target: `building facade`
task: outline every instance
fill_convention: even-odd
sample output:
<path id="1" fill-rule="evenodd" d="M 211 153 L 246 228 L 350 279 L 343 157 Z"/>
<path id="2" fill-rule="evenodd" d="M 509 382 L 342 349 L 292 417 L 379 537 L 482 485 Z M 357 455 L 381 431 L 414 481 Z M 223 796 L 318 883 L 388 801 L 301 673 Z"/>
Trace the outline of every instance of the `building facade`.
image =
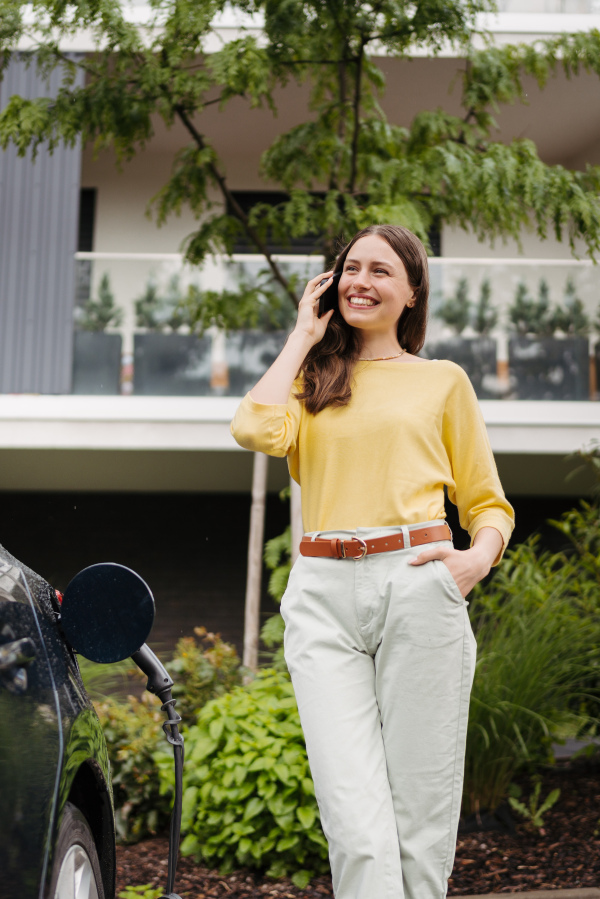
<path id="1" fill-rule="evenodd" d="M 167 178 L 176 152 L 188 142 L 182 127 L 157 124 L 152 140 L 121 169 L 110 151 L 95 156 L 91 147 L 59 149 L 21 160 L 11 148 L 0 154 L 0 487 L 5 513 L 0 541 L 62 587 L 78 567 L 109 557 L 138 568 L 158 593 L 165 609 L 159 631 L 167 645 L 197 624 L 209 624 L 240 644 L 252 460 L 231 438 L 228 425 L 239 400 L 280 348 L 285 329 L 264 334 L 211 332 L 200 338 L 168 323 L 169 307 L 190 286 L 222 288 L 256 277 L 264 263 L 241 246 L 231 259 L 214 258 L 197 271 L 182 263 L 181 243 L 197 224 L 186 210 L 160 228 L 146 215 L 147 205 Z M 505 489 L 523 523 L 520 537 L 592 488 L 585 471 L 566 478 L 578 465 L 569 455 L 600 437 L 597 332 L 572 340 L 560 332 L 550 341 L 519 341 L 509 328 L 509 310 L 519 290 L 535 296 L 546 289 L 552 303 L 578 297 L 591 321 L 599 317 L 600 279 L 591 260 L 574 258 L 565 244 L 524 233 L 522 243 L 483 244 L 467 231 L 443 227 L 435 236 L 437 256 L 431 259 L 433 312 L 426 354 L 455 358 L 473 377 Z M 503 108 L 498 115 L 499 140 L 530 136 L 544 162 L 579 169 L 600 163 L 600 117 L 590 113 L 600 105 L 600 80 L 584 73 L 570 80 L 558 73 L 541 92 L 533 82 L 526 84 L 528 104 Z M 204 128 L 225 164 L 229 183 L 242 203 L 277 196 L 257 175 L 260 155 L 281 133 L 306 117 L 307 88 L 290 84 L 279 98 L 279 116 L 234 99 L 222 113 L 215 105 L 203 113 Z M 407 60 L 381 59 L 388 86 L 382 104 L 392 122 L 407 126 L 420 110 L 438 107 L 456 113 L 459 92 L 447 92 L 463 62 L 449 53 Z M 512 43 L 600 26 L 600 8 L 593 2 L 500 2 L 500 14 L 487 22 L 496 43 Z M 499 321 L 484 339 L 469 325 L 459 337 L 435 314 L 450 297 L 468 296 L 474 304 L 486 288 Z M 269 461 L 267 536 L 280 532 L 288 514 L 276 495 L 289 482 L 285 460 Z M 33 97 L 52 91 L 17 59 L 0 85 L 0 104 L 14 92 Z M 284 269 L 309 277 L 323 268 L 323 259 L 301 244 L 277 255 Z M 85 302 L 102 297 L 119 312 L 114 324 L 96 333 L 81 330 Z M 152 325 L 141 323 L 139 302 L 153 293 L 163 298 Z M 82 55 L 94 49 L 83 35 L 64 50 Z M 237 33 L 237 23 L 225 15 L 218 25 L 225 40 Z M 233 533 L 237 549 L 233 555 L 220 549 Z M 133 9 L 143 19 L 142 2 Z"/>

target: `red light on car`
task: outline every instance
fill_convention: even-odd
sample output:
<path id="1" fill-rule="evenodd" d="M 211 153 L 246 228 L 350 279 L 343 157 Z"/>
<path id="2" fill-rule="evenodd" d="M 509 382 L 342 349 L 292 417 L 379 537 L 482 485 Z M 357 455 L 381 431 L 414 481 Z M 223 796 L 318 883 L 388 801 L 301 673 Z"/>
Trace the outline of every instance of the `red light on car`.
<path id="1" fill-rule="evenodd" d="M 62 605 L 63 599 L 63 595 L 60 591 L 56 590 L 54 590 L 59 605 Z"/>

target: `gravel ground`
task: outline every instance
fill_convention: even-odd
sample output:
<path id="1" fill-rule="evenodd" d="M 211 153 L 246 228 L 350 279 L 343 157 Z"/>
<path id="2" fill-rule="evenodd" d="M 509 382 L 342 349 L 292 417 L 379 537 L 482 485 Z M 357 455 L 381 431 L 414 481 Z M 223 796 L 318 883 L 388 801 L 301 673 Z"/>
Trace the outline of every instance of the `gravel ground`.
<path id="1" fill-rule="evenodd" d="M 600 886 L 600 759 L 566 763 L 546 771 L 543 776 L 542 799 L 555 787 L 562 789 L 559 801 L 544 817 L 545 828 L 533 831 L 519 823 L 515 835 L 493 831 L 459 835 L 454 871 L 450 882 L 449 895 L 471 895 L 534 890 Z M 306 889 L 299 889 L 286 880 L 275 881 L 250 871 L 242 870 L 225 876 L 196 864 L 191 859 L 180 859 L 174 889 L 185 899 L 258 899 L 267 895 L 284 899 L 329 899 L 333 896 L 330 877 L 316 877 Z M 127 885 L 150 884 L 164 888 L 166 881 L 168 840 L 162 836 L 131 846 L 119 846 L 117 850 L 117 892 Z M 530 787 L 524 782 L 524 791 L 527 795 Z"/>

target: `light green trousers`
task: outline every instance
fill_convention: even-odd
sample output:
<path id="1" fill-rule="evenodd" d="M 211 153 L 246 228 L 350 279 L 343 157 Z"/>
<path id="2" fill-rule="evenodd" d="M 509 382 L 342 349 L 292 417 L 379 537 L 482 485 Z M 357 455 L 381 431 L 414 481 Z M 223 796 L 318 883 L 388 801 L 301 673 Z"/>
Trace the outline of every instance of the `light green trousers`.
<path id="1" fill-rule="evenodd" d="M 464 601 L 447 567 L 439 560 L 415 567 L 408 564 L 425 546 L 367 556 L 361 560 L 298 557 L 281 605 L 285 624 L 285 656 L 293 681 L 324 831 L 328 841 L 335 899 L 444 899 L 453 864 L 461 799 L 469 698 L 474 673 L 476 646 Z M 400 531 L 402 528 L 358 528 L 356 535 L 364 539 Z M 348 532 L 327 532 L 319 536 L 349 536 Z"/>

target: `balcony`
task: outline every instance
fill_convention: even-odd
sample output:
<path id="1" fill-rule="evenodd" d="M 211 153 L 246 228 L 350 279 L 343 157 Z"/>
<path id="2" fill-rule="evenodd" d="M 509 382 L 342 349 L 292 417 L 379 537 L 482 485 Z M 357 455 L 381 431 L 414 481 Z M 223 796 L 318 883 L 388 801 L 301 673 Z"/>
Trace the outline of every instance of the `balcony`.
<path id="1" fill-rule="evenodd" d="M 239 397 L 249 390 L 280 351 L 295 315 L 290 303 L 284 303 L 273 321 L 264 320 L 260 329 L 225 332 L 214 325 L 201 332 L 190 318 L 190 297 L 196 312 L 211 299 L 207 291 L 236 290 L 259 282 L 266 266 L 262 257 L 243 255 L 207 261 L 202 269 L 188 267 L 177 254 L 77 253 L 78 280 L 74 329 L 73 394 L 102 395 Z M 600 295 L 597 270 L 590 261 L 493 258 L 431 258 L 431 315 L 424 357 L 453 359 L 467 371 L 480 400 L 596 401 L 600 360 Z M 282 270 L 302 282 L 318 273 L 325 265 L 319 256 L 278 256 Z"/>
<path id="2" fill-rule="evenodd" d="M 595 14 L 600 13 L 600 0 L 498 0 L 497 7 L 499 13 L 514 13 L 519 14 L 523 13 L 580 15 L 581 14 Z"/>

